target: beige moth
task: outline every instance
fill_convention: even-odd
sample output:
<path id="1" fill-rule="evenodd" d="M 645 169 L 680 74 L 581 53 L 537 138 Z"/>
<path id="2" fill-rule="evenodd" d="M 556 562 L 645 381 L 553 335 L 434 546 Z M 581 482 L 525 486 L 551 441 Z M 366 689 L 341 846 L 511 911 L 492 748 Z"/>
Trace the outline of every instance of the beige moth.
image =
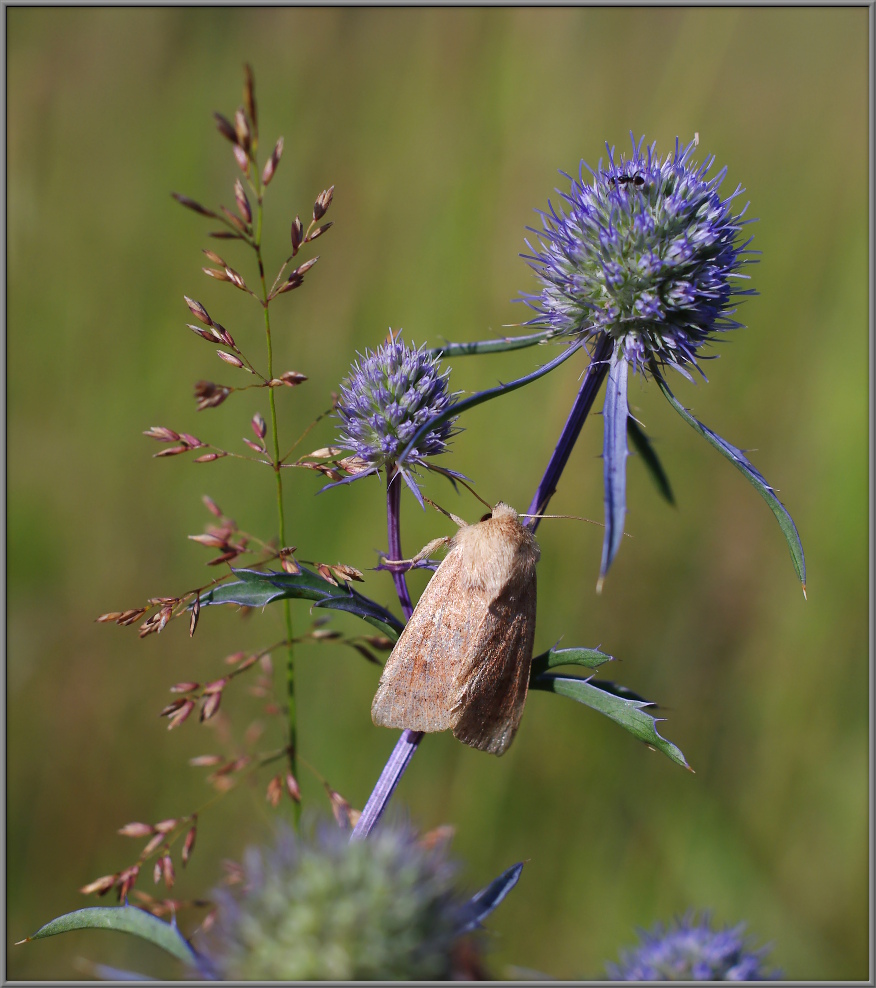
<path id="1" fill-rule="evenodd" d="M 527 695 L 536 620 L 536 566 L 541 552 L 532 533 L 520 523 L 516 510 L 500 501 L 479 523 L 468 525 L 463 522 L 454 537 L 430 543 L 417 558 L 421 558 L 441 543 L 449 543 L 449 551 L 428 584 L 384 668 L 372 706 L 372 718 L 375 725 L 430 733 L 451 729 L 455 737 L 472 747 L 501 756 L 507 750 L 518 728 Z"/>

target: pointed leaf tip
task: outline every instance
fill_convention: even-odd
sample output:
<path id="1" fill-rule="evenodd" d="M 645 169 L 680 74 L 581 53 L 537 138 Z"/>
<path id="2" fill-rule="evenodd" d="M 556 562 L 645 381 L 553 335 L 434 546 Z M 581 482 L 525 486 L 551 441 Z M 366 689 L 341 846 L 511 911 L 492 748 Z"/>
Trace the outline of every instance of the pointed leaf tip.
<path id="1" fill-rule="evenodd" d="M 626 442 L 629 411 L 627 397 L 628 363 L 616 350 L 612 357 L 608 375 L 603 413 L 604 423 L 604 440 L 603 451 L 605 530 L 597 593 L 601 593 L 602 584 L 621 543 L 626 507 L 626 462 L 628 451 Z"/>
<path id="2" fill-rule="evenodd" d="M 701 435 L 742 473 L 767 503 L 777 520 L 787 543 L 795 570 L 803 588 L 804 598 L 806 597 L 806 569 L 802 543 L 792 518 L 787 510 L 776 496 L 773 488 L 745 456 L 742 450 L 732 445 L 700 422 L 676 399 L 663 379 L 655 374 L 658 385 L 666 398 L 679 415 L 696 431 Z"/>
<path id="3" fill-rule="evenodd" d="M 23 942 L 30 941 L 78 929 L 106 929 L 129 933 L 151 942 L 190 966 L 197 967 L 199 960 L 198 956 L 179 931 L 175 924 L 168 923 L 135 906 L 125 905 L 116 907 L 87 907 L 56 917 Z"/>
<path id="4" fill-rule="evenodd" d="M 460 936 L 479 928 L 481 923 L 504 899 L 517 883 L 525 865 L 521 862 L 510 867 L 487 886 L 477 893 L 461 908 L 457 924 L 456 935 Z"/>

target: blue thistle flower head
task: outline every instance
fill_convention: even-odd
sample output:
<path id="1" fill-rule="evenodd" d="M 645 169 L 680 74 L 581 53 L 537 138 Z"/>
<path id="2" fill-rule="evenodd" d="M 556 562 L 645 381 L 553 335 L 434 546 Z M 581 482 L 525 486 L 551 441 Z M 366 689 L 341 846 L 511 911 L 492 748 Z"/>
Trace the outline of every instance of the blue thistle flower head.
<path id="1" fill-rule="evenodd" d="M 749 262 L 748 241 L 740 242 L 743 209 L 734 214 L 732 206 L 742 187 L 723 200 L 718 190 L 727 168 L 710 178 L 706 177 L 715 159 L 710 155 L 701 166 L 692 161 L 695 141 L 660 159 L 653 144 L 642 152 L 643 137 L 637 144 L 632 138 L 632 155 L 628 158 L 608 146 L 608 166 L 594 172 L 582 160 L 577 181 L 564 173 L 571 183 L 570 193 L 560 193 L 565 209 L 542 211 L 543 230 L 531 230 L 539 237 L 538 250 L 526 241 L 532 254 L 524 255 L 543 283 L 540 293 L 523 297 L 538 314 L 528 323 L 551 329 L 556 337 L 583 337 L 589 344 L 609 336 L 617 356 L 621 356 L 636 370 L 660 375 L 664 367 L 696 366 L 701 348 L 719 333 L 741 326 L 731 318 L 735 298 L 756 293 L 740 288 L 740 267 Z"/>
<path id="2" fill-rule="evenodd" d="M 382 826 L 366 841 L 349 841 L 349 833 L 326 820 L 296 836 L 290 829 L 281 830 L 275 846 L 265 849 L 251 848 L 245 853 L 242 885 L 215 891 L 216 919 L 200 945 L 204 970 L 224 980 L 246 981 L 363 980 L 447 980 L 453 971 L 453 949 L 459 935 L 461 902 L 454 887 L 456 866 L 447 856 L 444 844 L 426 847 L 408 825 Z"/>
<path id="3" fill-rule="evenodd" d="M 651 932 L 640 931 L 640 944 L 635 948 L 621 952 L 619 964 L 606 964 L 609 979 L 616 981 L 652 981 L 773 980 L 780 977 L 780 973 L 768 971 L 764 964 L 764 955 L 769 948 L 751 949 L 750 938 L 744 936 L 744 924 L 719 930 L 711 929 L 708 913 L 698 922 L 693 914 L 689 914 L 665 928 L 659 922 Z"/>
<path id="4" fill-rule="evenodd" d="M 452 406 L 456 394 L 449 393 L 448 379 L 449 371 L 440 372 L 440 359 L 421 347 L 409 346 L 396 337 L 359 357 L 346 382 L 341 385 L 337 413 L 341 421 L 338 446 L 351 452 L 363 462 L 361 476 L 386 468 L 398 470 L 412 489 L 419 494 L 412 475 L 418 467 L 430 468 L 427 459 L 447 451 L 449 439 L 459 431 L 453 427 L 453 419 L 443 422 L 427 433 L 413 450 L 405 449 L 420 427 Z"/>

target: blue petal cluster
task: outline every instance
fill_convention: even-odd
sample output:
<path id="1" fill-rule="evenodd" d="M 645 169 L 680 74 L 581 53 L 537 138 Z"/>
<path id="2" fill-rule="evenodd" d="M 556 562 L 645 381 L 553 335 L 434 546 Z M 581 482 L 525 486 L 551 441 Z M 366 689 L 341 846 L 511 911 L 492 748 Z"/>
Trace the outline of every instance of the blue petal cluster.
<path id="1" fill-rule="evenodd" d="M 633 140 L 631 157 L 616 159 L 614 149 L 608 148 L 608 166 L 594 172 L 582 160 L 577 181 L 564 173 L 571 183 L 570 193 L 560 193 L 566 209 L 542 211 L 543 230 L 531 230 L 540 237 L 537 250 L 527 241 L 531 254 L 525 256 L 543 283 L 539 294 L 523 296 L 537 314 L 529 323 L 551 329 L 556 336 L 582 336 L 591 343 L 606 335 L 614 341 L 614 352 L 637 370 L 660 374 L 663 367 L 696 366 L 700 348 L 714 339 L 713 334 L 741 326 L 729 317 L 734 297 L 756 293 L 737 287 L 749 242 L 739 243 L 744 209 L 734 215 L 730 205 L 743 189 L 722 200 L 718 192 L 727 168 L 710 179 L 706 178 L 715 158 L 711 155 L 700 167 L 691 161 L 695 141 L 662 159 L 656 156 L 654 144 L 642 152 L 643 137 L 638 144 Z M 585 180 L 585 168 L 593 178 Z"/>
<path id="2" fill-rule="evenodd" d="M 752 950 L 749 937 L 743 936 L 744 924 L 715 931 L 710 928 L 708 914 L 699 923 L 691 913 L 664 929 L 659 923 L 652 932 L 640 931 L 641 942 L 636 948 L 621 952 L 619 964 L 607 964 L 606 968 L 610 981 L 697 981 L 730 980 L 738 981 L 771 980 L 779 977 L 779 973 L 767 971 L 762 958 L 767 949 Z"/>
<path id="3" fill-rule="evenodd" d="M 397 338 L 359 356 L 348 379 L 342 386 L 337 412 L 341 420 L 340 447 L 351 451 L 367 465 L 366 473 L 396 466 L 410 484 L 409 469 L 425 465 L 425 459 L 445 452 L 450 438 L 456 431 L 451 420 L 438 425 L 426 434 L 417 447 L 405 453 L 407 445 L 421 426 L 450 407 L 455 396 L 448 391 L 448 372 L 440 372 L 439 358 L 431 355 L 423 348 L 409 347 Z"/>

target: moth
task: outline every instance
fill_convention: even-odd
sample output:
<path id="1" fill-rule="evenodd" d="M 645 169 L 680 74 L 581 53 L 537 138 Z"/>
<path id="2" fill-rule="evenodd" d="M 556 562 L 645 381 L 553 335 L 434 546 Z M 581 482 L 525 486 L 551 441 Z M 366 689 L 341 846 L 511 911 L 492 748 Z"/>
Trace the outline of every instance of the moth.
<path id="1" fill-rule="evenodd" d="M 455 536 L 430 543 L 416 558 L 423 558 L 443 543 L 450 549 L 428 584 L 384 668 L 372 706 L 372 720 L 376 725 L 425 732 L 451 730 L 456 738 L 477 749 L 500 755 L 507 750 L 518 728 L 526 700 L 532 657 L 536 616 L 536 565 L 541 553 L 533 534 L 520 523 L 516 510 L 500 501 L 479 523 L 469 525 L 455 518 L 460 527 Z"/>

